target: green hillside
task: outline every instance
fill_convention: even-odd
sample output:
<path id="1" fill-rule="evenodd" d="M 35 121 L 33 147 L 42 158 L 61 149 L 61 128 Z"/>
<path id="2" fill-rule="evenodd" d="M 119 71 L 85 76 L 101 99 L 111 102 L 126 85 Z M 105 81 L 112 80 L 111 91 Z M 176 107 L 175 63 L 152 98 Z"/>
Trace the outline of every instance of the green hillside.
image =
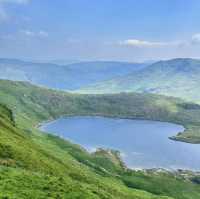
<path id="1" fill-rule="evenodd" d="M 191 101 L 200 103 L 200 61 L 193 59 L 175 59 L 167 61 L 161 61 L 151 65 L 140 71 L 132 73 L 123 77 L 115 78 L 86 88 L 81 90 L 81 93 L 107 93 L 130 92 L 140 92 L 161 94 L 164 95 L 178 97 Z"/>
<path id="2" fill-rule="evenodd" d="M 98 96 L 94 95 L 80 95 L 61 92 L 40 88 L 26 83 L 6 81 L 1 80 L 0 83 L 0 190 L 0 198 L 18 198 L 22 199 L 33 198 L 38 199 L 42 198 L 91 199 L 161 199 L 198 199 L 200 196 L 200 189 L 197 176 L 186 174 L 172 174 L 167 172 L 143 171 L 133 171 L 125 168 L 119 157 L 118 152 L 114 151 L 100 150 L 92 154 L 89 153 L 79 146 L 51 135 L 39 132 L 35 127 L 42 121 L 59 117 L 63 115 L 100 115 L 116 117 L 132 118 L 159 119 L 163 121 L 172 121 L 183 124 L 184 123 L 192 127 L 199 124 L 200 109 L 198 105 L 186 103 L 177 99 L 145 94 L 107 95 Z"/>

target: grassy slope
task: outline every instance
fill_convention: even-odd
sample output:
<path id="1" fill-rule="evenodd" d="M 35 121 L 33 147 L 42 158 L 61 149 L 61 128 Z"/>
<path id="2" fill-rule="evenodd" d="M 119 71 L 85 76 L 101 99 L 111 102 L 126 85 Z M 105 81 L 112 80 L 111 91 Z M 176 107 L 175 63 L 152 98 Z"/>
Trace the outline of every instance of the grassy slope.
<path id="1" fill-rule="evenodd" d="M 112 163 L 106 156 L 98 154 L 89 155 L 89 154 L 79 147 L 68 142 L 52 136 L 37 133 L 37 136 L 32 133 L 31 127 L 29 132 L 25 131 L 16 127 L 8 110 L 4 107 L 0 106 L 1 115 L 0 118 L 0 198 L 18 198 L 22 199 L 33 198 L 37 199 L 42 198 L 60 198 L 81 199 L 116 198 L 120 199 L 122 198 L 155 199 L 159 198 L 150 193 L 126 187 L 122 182 L 115 177 L 115 173 L 120 171 L 121 167 Z M 107 162 L 106 169 L 103 169 L 101 165 L 97 164 L 99 161 L 103 162 Z"/>
<path id="2" fill-rule="evenodd" d="M 146 68 L 138 72 L 127 75 L 123 77 L 115 78 L 111 80 L 96 84 L 96 85 L 83 89 L 81 92 L 86 93 L 104 93 L 131 92 L 141 92 L 156 93 L 169 96 L 179 97 L 190 101 L 194 101 L 200 103 L 200 91 L 199 87 L 200 83 L 200 61 L 193 59 L 173 59 L 175 60 L 163 61 L 157 62 Z"/>
<path id="3" fill-rule="evenodd" d="M 110 95 L 84 95 L 72 94 L 45 89 L 33 86 L 27 83 L 23 83 L 6 81 L 0 81 L 0 102 L 4 104 L 8 104 L 10 109 L 14 110 L 15 115 L 14 116 L 21 126 L 23 125 L 28 128 L 32 125 L 36 125 L 43 120 L 56 118 L 62 115 L 100 115 L 113 117 L 146 119 L 172 122 L 184 125 L 186 129 L 184 133 L 177 135 L 174 139 L 180 140 L 185 142 L 200 143 L 200 106 L 182 101 L 178 99 L 174 98 L 148 94 L 139 94 L 135 93 Z"/>
<path id="4" fill-rule="evenodd" d="M 115 152 L 110 153 L 102 150 L 94 154 L 89 154 L 83 149 L 57 137 L 41 133 L 33 127 L 43 120 L 59 117 L 60 115 L 83 114 L 97 114 L 110 116 L 131 117 L 136 117 L 143 118 L 147 114 L 150 116 L 146 119 L 157 119 L 168 120 L 172 117 L 174 122 L 178 114 L 185 116 L 179 121 L 180 123 L 187 114 L 198 114 L 198 107 L 192 107 L 192 113 L 190 113 L 191 107 L 185 109 L 186 104 L 177 105 L 177 100 L 154 96 L 133 94 L 127 95 L 105 96 L 84 96 L 67 94 L 36 87 L 29 84 L 6 81 L 0 81 L 0 104 L 6 104 L 10 109 L 0 105 L 0 193 L 0 197 L 17 198 L 69 198 L 74 199 L 79 198 L 84 199 L 95 198 L 122 199 L 137 198 L 146 199 L 169 198 L 164 196 L 168 196 L 175 199 L 198 199 L 200 196 L 200 186 L 188 180 L 169 174 L 159 174 L 151 172 L 148 173 L 131 171 L 124 169 Z M 190 112 L 186 114 L 183 110 Z"/>

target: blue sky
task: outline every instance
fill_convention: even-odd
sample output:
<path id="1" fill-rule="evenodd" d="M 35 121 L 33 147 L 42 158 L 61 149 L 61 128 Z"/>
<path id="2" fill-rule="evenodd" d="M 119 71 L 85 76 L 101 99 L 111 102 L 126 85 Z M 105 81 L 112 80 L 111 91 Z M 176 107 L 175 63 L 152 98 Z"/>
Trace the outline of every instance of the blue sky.
<path id="1" fill-rule="evenodd" d="M 48 60 L 55 59 L 98 60 L 140 61 L 149 60 L 168 59 L 178 57 L 189 57 L 200 58 L 200 1 L 198 0 L 58 0 L 54 1 L 46 0 L 0 0 L 0 57 L 12 57 L 29 59 Z"/>

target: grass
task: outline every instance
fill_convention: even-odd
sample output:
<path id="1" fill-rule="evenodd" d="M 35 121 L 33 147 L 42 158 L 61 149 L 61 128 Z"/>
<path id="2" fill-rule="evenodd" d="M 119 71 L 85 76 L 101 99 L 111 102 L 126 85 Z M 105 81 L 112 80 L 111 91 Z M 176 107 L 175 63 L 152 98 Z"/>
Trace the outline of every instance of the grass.
<path id="1" fill-rule="evenodd" d="M 100 115 L 112 117 L 135 118 L 149 119 L 175 122 L 190 127 L 198 127 L 199 121 L 200 110 L 198 105 L 189 104 L 177 99 L 153 95 L 129 94 L 107 95 L 80 95 L 61 92 L 46 89 L 33 86 L 27 83 L 6 81 L 0 81 L 0 198 L 36 198 L 34 199 L 47 198 L 86 199 L 199 199 L 200 195 L 200 187 L 196 180 L 186 179 L 180 175 L 176 175 L 169 173 L 148 172 L 144 171 L 136 172 L 125 168 L 119 157 L 118 152 L 112 150 L 108 151 L 103 149 L 91 154 L 86 151 L 81 147 L 55 136 L 42 133 L 35 127 L 41 122 L 49 119 L 53 119 L 65 115 Z"/>
<path id="2" fill-rule="evenodd" d="M 14 125 L 11 121 L 6 119 L 10 116 L 5 114 L 1 116 L 0 141 L 0 198 L 17 198 L 21 199 L 34 198 L 36 199 L 45 198 L 93 199 L 105 198 L 106 199 L 136 198 L 141 199 L 154 199 L 161 198 L 142 190 L 133 189 L 125 186 L 121 180 L 116 177 L 117 173 L 122 171 L 121 167 L 102 154 L 97 155 L 93 154 L 91 155 L 80 147 L 72 144 L 57 137 L 49 135 L 36 133 L 39 135 L 31 134 L 31 131 L 27 136 L 27 132 L 14 126 Z M 101 164 L 99 164 L 99 160 L 103 160 Z M 6 112 L 2 107 L 1 109 Z"/>
<path id="3" fill-rule="evenodd" d="M 13 110 L 13 117 L 18 125 L 18 123 L 29 131 L 30 126 L 37 125 L 39 122 L 59 117 L 63 115 L 69 116 L 70 115 L 98 115 L 110 117 L 130 118 L 155 120 L 171 122 L 183 125 L 185 128 L 185 132 L 173 137 L 171 139 L 192 143 L 200 143 L 200 105 L 187 102 L 176 98 L 159 96 L 160 95 L 147 94 L 125 93 L 110 95 L 85 95 L 73 94 L 46 89 L 33 86 L 27 83 L 4 81 L 0 81 L 0 103 L 7 104 L 10 109 Z"/>

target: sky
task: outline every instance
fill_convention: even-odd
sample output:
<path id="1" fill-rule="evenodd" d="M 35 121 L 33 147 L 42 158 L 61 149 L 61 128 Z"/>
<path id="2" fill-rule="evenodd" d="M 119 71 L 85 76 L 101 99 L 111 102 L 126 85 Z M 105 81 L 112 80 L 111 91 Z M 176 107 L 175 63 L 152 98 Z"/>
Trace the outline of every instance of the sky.
<path id="1" fill-rule="evenodd" d="M 34 60 L 54 60 L 58 59 L 67 60 L 113 60 L 138 62 L 183 57 L 200 58 L 200 0 L 58 0 L 54 1 L 48 0 L 0 0 L 0 57 L 25 59 Z"/>

